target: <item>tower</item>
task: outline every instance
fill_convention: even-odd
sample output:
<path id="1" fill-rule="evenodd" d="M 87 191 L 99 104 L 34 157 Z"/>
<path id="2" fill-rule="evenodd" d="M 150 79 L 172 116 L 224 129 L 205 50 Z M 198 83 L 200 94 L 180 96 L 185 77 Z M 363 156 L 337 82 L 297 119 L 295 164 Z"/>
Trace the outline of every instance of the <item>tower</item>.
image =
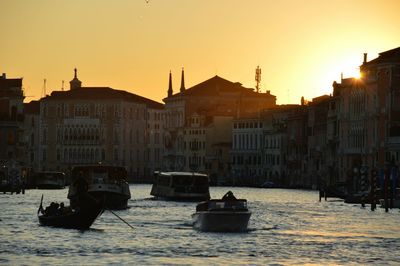
<path id="1" fill-rule="evenodd" d="M 180 92 L 183 93 L 185 91 L 184 76 L 184 68 L 182 67 L 181 82 Z"/>
<path id="2" fill-rule="evenodd" d="M 45 97 L 46 97 L 46 85 L 47 81 L 45 78 L 43 81 L 42 94 L 42 98 Z"/>
<path id="3" fill-rule="evenodd" d="M 261 80 L 261 69 L 258 65 L 255 72 L 255 73 L 256 89 L 258 94 L 260 88 L 259 87 Z"/>
<path id="4" fill-rule="evenodd" d="M 77 78 L 77 70 L 75 67 L 74 72 L 74 77 L 70 82 L 70 88 L 71 90 L 79 88 L 81 88 L 81 86 L 82 82 Z"/>
<path id="5" fill-rule="evenodd" d="M 169 85 L 167 93 L 168 97 L 172 96 L 173 92 L 172 85 L 172 75 L 170 70 L 169 77 Z"/>

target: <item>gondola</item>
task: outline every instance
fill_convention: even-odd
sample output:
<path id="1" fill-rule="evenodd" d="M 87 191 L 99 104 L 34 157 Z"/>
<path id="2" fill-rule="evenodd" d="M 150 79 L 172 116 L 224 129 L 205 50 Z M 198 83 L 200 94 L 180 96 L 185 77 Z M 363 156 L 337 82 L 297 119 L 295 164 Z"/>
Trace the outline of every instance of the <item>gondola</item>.
<path id="1" fill-rule="evenodd" d="M 71 209 L 65 213 L 56 211 L 50 214 L 46 213 L 42 206 L 43 196 L 37 213 L 40 224 L 46 226 L 50 226 L 62 228 L 77 229 L 82 230 L 89 229 L 95 220 L 103 213 L 104 209 L 104 203 L 101 201 L 97 201 L 93 200 L 87 201 L 78 208 L 74 209 Z"/>

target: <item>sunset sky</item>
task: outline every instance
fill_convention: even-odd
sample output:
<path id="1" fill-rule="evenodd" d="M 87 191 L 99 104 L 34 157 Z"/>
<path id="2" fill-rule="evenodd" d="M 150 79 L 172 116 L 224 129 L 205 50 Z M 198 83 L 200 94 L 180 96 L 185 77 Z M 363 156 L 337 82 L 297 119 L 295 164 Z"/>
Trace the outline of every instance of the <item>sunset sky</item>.
<path id="1" fill-rule="evenodd" d="M 255 68 L 259 65 L 262 70 L 261 90 L 270 90 L 277 98 L 279 104 L 300 102 L 301 95 L 307 99 L 331 93 L 333 80 L 339 81 L 341 72 L 347 77 L 355 74 L 363 58 L 363 53 L 368 53 L 368 60 L 377 57 L 378 53 L 400 46 L 400 0 L 327 1 L 321 0 L 250 0 L 114 0 L 0 0 L 0 73 L 6 72 L 9 78 L 22 77 L 27 102 L 42 97 L 43 79 L 47 79 L 47 93 L 61 89 L 63 79 L 67 89 L 73 76 L 73 68 L 78 68 L 78 76 L 84 86 L 107 86 L 132 92 L 160 102 L 167 94 L 169 70 L 173 71 L 173 91 L 179 91 L 181 70 L 184 66 L 186 87 L 190 87 L 217 75 L 234 82 L 240 82 L 247 87 L 255 88 Z"/>

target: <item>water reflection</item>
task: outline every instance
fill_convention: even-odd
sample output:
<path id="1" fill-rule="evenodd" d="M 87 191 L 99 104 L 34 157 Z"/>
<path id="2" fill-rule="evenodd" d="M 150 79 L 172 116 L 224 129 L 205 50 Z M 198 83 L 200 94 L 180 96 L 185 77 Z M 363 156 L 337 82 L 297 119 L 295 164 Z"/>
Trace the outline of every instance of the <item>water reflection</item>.
<path id="1" fill-rule="evenodd" d="M 42 192 L 47 202 L 59 201 L 60 197 L 66 199 L 67 190 L 50 191 L 38 190 L 28 190 L 25 195 L 0 195 L 0 236 L 0 264 L 97 264 L 126 264 L 149 265 L 172 264 L 211 264 L 215 265 L 252 264 L 399 264 L 400 260 L 396 250 L 400 250 L 400 233 L 398 229 L 400 218 L 399 209 L 386 213 L 381 208 L 374 212 L 337 201 L 324 202 L 318 203 L 318 192 L 271 189 L 233 188 L 211 188 L 211 197 L 220 198 L 230 189 L 239 197 L 248 199 L 249 208 L 252 212 L 248 232 L 237 234 L 211 233 L 199 232 L 191 228 L 191 215 L 195 210 L 196 203 L 149 200 L 150 185 L 135 185 L 131 187 L 132 198 L 129 202 L 130 209 L 115 212 L 135 228 L 132 229 L 107 211 L 94 223 L 91 229 L 85 232 L 39 226 L 36 214 Z"/>

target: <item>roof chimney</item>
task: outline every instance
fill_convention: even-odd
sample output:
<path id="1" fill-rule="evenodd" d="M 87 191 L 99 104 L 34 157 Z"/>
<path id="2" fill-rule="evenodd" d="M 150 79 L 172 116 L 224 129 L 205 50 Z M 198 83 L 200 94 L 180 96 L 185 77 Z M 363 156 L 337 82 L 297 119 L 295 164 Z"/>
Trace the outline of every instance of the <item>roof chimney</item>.
<path id="1" fill-rule="evenodd" d="M 2 79 L 6 79 L 6 73 L 2 73 Z"/>
<path id="2" fill-rule="evenodd" d="M 363 62 L 364 64 L 367 63 L 367 53 L 364 53 L 364 57 Z"/>

